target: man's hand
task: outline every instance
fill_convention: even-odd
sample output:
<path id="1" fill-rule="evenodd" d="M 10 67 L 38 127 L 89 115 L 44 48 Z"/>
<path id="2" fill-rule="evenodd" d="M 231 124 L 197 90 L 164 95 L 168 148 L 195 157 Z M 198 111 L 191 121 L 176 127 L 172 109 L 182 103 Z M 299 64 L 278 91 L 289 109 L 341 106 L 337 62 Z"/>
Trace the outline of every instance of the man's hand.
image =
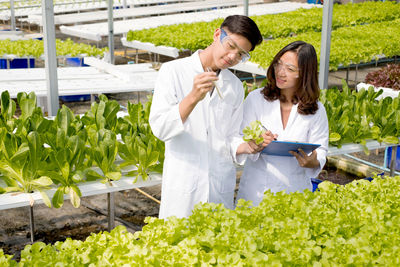
<path id="1" fill-rule="evenodd" d="M 209 91 L 211 91 L 213 87 L 213 81 L 219 80 L 215 72 L 204 72 L 199 74 L 194 77 L 192 91 L 186 96 L 182 100 L 179 105 L 179 111 L 183 124 L 187 119 L 199 101 L 201 101 Z"/>
<path id="2" fill-rule="evenodd" d="M 293 151 L 289 151 L 289 153 L 296 157 L 297 160 L 299 164 L 299 166 L 306 168 L 312 168 L 319 167 L 319 162 L 317 159 L 317 154 L 316 150 L 313 151 L 309 157 L 302 149 L 299 149 L 299 153 Z"/>
<path id="3" fill-rule="evenodd" d="M 192 90 L 190 94 L 196 101 L 197 102 L 201 101 L 205 96 L 208 92 L 212 90 L 214 86 L 213 82 L 218 80 L 218 78 L 215 72 L 204 72 L 194 77 L 193 86 Z"/>

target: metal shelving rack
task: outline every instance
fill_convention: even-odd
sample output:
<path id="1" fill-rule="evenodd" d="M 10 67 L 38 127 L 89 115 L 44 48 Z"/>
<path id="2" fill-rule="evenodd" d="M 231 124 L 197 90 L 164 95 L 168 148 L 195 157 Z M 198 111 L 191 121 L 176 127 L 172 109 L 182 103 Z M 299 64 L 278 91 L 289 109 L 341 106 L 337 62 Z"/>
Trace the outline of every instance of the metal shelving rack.
<path id="1" fill-rule="evenodd" d="M 137 181 L 134 183 L 135 177 L 131 177 L 123 176 L 120 180 L 109 183 L 102 183 L 98 181 L 82 183 L 83 184 L 78 185 L 83 197 L 92 196 L 102 194 L 107 194 L 108 214 L 108 230 L 111 231 L 115 225 L 114 218 L 115 220 L 115 212 L 114 193 L 117 192 L 137 188 L 154 186 L 161 183 L 161 174 L 155 173 L 151 173 L 145 182 L 140 176 Z M 3 210 L 21 207 L 29 207 L 30 229 L 31 242 L 34 243 L 34 220 L 33 205 L 43 203 L 42 195 L 38 192 L 32 193 L 9 193 L 0 195 L 0 210 Z M 57 189 L 58 188 L 53 188 L 45 191 L 51 200 Z M 69 199 L 69 195 L 64 195 L 64 199 Z"/>

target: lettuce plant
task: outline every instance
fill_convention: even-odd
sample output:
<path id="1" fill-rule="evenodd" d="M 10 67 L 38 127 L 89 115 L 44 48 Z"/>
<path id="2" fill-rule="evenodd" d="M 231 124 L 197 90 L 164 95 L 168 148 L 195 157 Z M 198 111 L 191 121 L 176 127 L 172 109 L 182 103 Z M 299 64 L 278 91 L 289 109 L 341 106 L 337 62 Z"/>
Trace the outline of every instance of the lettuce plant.
<path id="1" fill-rule="evenodd" d="M 365 79 L 365 83 L 371 84 L 375 86 L 376 87 L 381 87 L 390 88 L 394 90 L 400 90 L 400 64 L 388 64 L 388 65 L 384 67 L 379 70 L 368 73 Z"/>
<path id="2" fill-rule="evenodd" d="M 260 121 L 256 120 L 257 121 L 252 121 L 249 126 L 246 126 L 243 130 L 243 140 L 247 142 L 251 140 L 253 140 L 257 143 L 255 144 L 261 144 L 263 141 L 263 137 L 261 136 L 265 130 L 264 130 Z"/>
<path id="3" fill-rule="evenodd" d="M 226 209 L 223 205 L 214 203 L 198 204 L 188 218 L 171 217 L 167 220 L 148 217 L 142 230 L 131 234 L 124 226 L 119 226 L 110 232 L 93 233 L 84 241 L 73 240 L 69 238 L 63 242 L 47 245 L 41 242 L 26 246 L 21 253 L 20 266 L 116 266 L 399 266 L 400 214 L 399 196 L 400 177 L 376 177 L 370 182 L 366 180 L 357 180 L 345 186 L 336 185 L 326 181 L 319 184 L 319 190 L 313 193 L 309 191 L 286 194 L 285 192 L 274 193 L 265 191 L 263 201 L 254 208 L 250 202 L 240 200 L 235 210 Z"/>
<path id="4" fill-rule="evenodd" d="M 118 143 L 118 152 L 120 156 L 124 161 L 120 166 L 123 167 L 134 166 L 134 170 L 128 172 L 127 176 L 136 176 L 135 182 L 140 175 L 144 181 L 146 180 L 150 172 L 162 172 L 164 157 L 165 146 L 163 142 L 154 136 L 151 130 L 148 120 L 150 112 L 151 100 L 151 98 L 144 106 L 140 103 L 136 104 L 132 104 L 128 102 L 128 115 L 118 119 L 119 132 L 123 141 Z"/>

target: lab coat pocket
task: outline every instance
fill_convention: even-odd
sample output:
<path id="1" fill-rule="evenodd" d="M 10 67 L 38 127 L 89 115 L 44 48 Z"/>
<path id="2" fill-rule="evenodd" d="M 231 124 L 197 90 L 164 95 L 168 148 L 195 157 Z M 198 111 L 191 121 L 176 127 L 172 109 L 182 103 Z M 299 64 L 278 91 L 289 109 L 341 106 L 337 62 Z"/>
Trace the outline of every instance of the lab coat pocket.
<path id="1" fill-rule="evenodd" d="M 220 193 L 226 193 L 233 192 L 235 188 L 236 184 L 236 170 L 232 162 L 222 159 L 220 159 L 219 166 L 219 170 L 215 173 L 217 174 L 215 178 L 213 181 L 216 191 Z"/>
<path id="2" fill-rule="evenodd" d="M 298 164 L 296 159 L 296 164 L 293 164 L 293 168 L 290 169 L 289 178 L 290 176 L 290 185 L 288 189 L 288 192 L 295 192 L 297 191 L 302 192 L 306 189 L 312 190 L 311 177 L 307 177 L 306 174 L 306 168 L 301 168 Z"/>
<path id="3" fill-rule="evenodd" d="M 233 113 L 233 106 L 224 102 L 219 102 L 216 110 L 215 119 L 216 117 L 215 126 L 218 131 L 224 135 L 226 135 L 230 129 L 230 124 Z"/>
<path id="4" fill-rule="evenodd" d="M 196 190 L 197 188 L 199 176 L 199 165 L 200 159 L 199 155 L 182 153 L 174 153 L 173 158 L 173 164 L 169 164 L 166 166 L 170 166 L 167 176 L 169 180 L 167 187 L 174 191 L 179 192 L 186 194 L 189 194 Z"/>

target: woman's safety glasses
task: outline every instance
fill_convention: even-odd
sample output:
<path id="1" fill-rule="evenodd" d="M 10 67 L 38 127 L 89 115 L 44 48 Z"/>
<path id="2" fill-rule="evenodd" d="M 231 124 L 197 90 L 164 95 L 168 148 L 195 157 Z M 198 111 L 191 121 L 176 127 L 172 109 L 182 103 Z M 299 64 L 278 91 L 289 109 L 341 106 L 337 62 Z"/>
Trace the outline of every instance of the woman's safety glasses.
<path id="1" fill-rule="evenodd" d="M 221 32 L 220 37 L 220 41 L 222 45 L 226 52 L 233 53 L 236 55 L 236 60 L 241 62 L 245 62 L 250 59 L 250 54 L 243 49 L 234 42 L 229 36 L 224 29 L 220 28 Z"/>
<path id="2" fill-rule="evenodd" d="M 283 69 L 287 75 L 292 75 L 294 76 L 298 74 L 299 70 L 298 68 L 290 64 L 283 62 L 280 60 L 277 61 L 277 62 L 273 64 L 275 71 L 281 71 L 279 70 Z"/>

